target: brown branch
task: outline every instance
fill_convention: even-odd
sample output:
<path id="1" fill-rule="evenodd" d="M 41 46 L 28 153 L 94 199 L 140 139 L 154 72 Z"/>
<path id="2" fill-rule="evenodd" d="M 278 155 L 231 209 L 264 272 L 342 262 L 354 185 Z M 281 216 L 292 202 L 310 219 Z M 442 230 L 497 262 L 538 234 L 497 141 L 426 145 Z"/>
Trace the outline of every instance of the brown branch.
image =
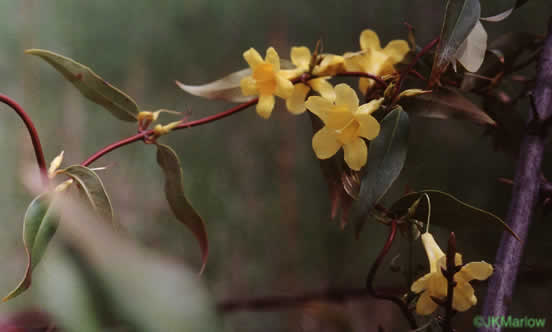
<path id="1" fill-rule="evenodd" d="M 511 302 L 515 286 L 520 263 L 532 218 L 541 188 L 541 166 L 543 158 L 546 139 L 545 135 L 552 117 L 552 19 L 548 28 L 548 35 L 537 68 L 537 80 L 534 92 L 535 102 L 530 117 L 527 130 L 523 139 L 513 184 L 512 197 L 506 220 L 513 231 L 517 233 L 521 241 L 504 232 L 497 253 L 495 264 L 496 271 L 490 279 L 486 297 L 483 307 L 483 318 L 503 316 L 504 318 L 508 313 L 508 307 Z M 501 331 L 501 327 L 482 327 L 478 331 Z"/>

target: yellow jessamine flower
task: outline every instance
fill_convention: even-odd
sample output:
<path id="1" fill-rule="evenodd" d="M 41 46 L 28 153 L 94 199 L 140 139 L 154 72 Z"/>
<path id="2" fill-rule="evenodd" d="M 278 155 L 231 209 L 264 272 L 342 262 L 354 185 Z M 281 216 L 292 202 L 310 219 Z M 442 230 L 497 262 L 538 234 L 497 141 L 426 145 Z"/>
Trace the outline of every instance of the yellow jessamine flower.
<path id="1" fill-rule="evenodd" d="M 360 106 L 358 97 L 355 91 L 346 84 L 340 84 L 335 87 L 335 102 L 316 95 L 309 98 L 305 104 L 307 108 L 324 122 L 325 126 L 313 136 L 312 145 L 316 156 L 320 159 L 329 159 L 343 146 L 345 163 L 353 170 L 359 170 L 366 164 L 368 151 L 367 146 L 363 139 L 373 140 L 379 134 L 380 124 L 371 114 L 380 107 L 383 97 Z"/>
<path id="2" fill-rule="evenodd" d="M 251 48 L 243 53 L 243 57 L 249 65 L 253 72 L 251 76 L 244 77 L 240 82 L 242 92 L 245 96 L 254 95 L 259 95 L 259 100 L 256 109 L 258 114 L 265 119 L 269 118 L 274 107 L 275 101 L 275 95 L 285 99 L 291 96 L 293 89 L 293 85 L 282 71 L 280 71 L 280 60 L 275 48 L 271 47 L 267 49 L 265 60 L 263 60 L 259 53 L 255 49 Z"/>
<path id="3" fill-rule="evenodd" d="M 332 85 L 326 80 L 330 77 L 318 77 L 308 81 L 308 84 L 300 83 L 295 84 L 291 96 L 286 101 L 287 109 L 294 114 L 301 114 L 306 110 L 305 105 L 305 100 L 311 88 L 324 97 L 331 100 L 335 100 L 335 94 Z M 291 52 L 291 61 L 296 67 L 296 69 L 281 71 L 289 78 L 294 78 L 309 71 L 312 56 L 310 50 L 306 47 L 292 47 Z"/>
<path id="4" fill-rule="evenodd" d="M 440 248 L 430 233 L 426 232 L 421 237 L 430 265 L 430 272 L 417 280 L 412 284 L 411 289 L 414 293 L 418 293 L 423 292 L 418 300 L 416 307 L 416 312 L 421 315 L 428 315 L 434 312 L 439 305 L 433 301 L 432 297 L 443 300 L 446 299 L 448 286 L 447 281 L 441 270 L 442 268 L 446 269 L 446 256 Z M 472 262 L 465 265 L 454 276 L 454 280 L 457 284 L 454 288 L 452 305 L 455 310 L 462 312 L 467 310 L 478 302 L 473 289 L 469 282 L 474 279 L 481 280 L 487 279 L 493 273 L 493 266 L 487 263 L 483 261 L 479 262 Z M 456 266 L 462 265 L 462 259 L 461 255 L 457 253 L 455 257 L 455 262 Z"/>
<path id="5" fill-rule="evenodd" d="M 404 40 L 394 40 L 390 42 L 382 49 L 379 38 L 375 32 L 369 29 L 365 29 L 360 36 L 360 45 L 362 51 L 356 54 L 345 54 L 344 63 L 346 70 L 351 71 L 358 71 L 367 73 L 378 76 L 382 76 L 392 74 L 396 72 L 394 65 L 402 60 L 410 50 L 408 43 Z M 374 81 L 367 78 L 360 78 L 359 83 L 359 89 L 363 94 L 374 85 Z"/>

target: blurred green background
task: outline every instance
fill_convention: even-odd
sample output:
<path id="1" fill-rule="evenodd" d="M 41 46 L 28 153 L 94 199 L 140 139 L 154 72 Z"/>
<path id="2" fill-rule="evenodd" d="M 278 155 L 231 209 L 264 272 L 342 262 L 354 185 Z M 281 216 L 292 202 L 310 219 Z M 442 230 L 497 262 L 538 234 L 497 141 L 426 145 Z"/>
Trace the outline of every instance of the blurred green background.
<path id="1" fill-rule="evenodd" d="M 194 120 L 229 108 L 229 103 L 204 100 L 184 93 L 175 86 L 174 79 L 189 84 L 204 84 L 247 66 L 240 54 L 251 46 L 263 53 L 268 46 L 275 46 L 281 57 L 288 58 L 290 46 L 305 45 L 312 49 L 318 39 L 323 39 L 325 51 L 338 54 L 359 49 L 358 36 L 365 27 L 377 30 L 383 44 L 392 39 L 406 39 L 405 21 L 415 26 L 418 43 L 424 45 L 439 34 L 445 0 L 330 1 L 303 1 L 199 0 L 154 2 L 122 0 L 118 1 L 21 0 L 0 2 L 0 91 L 19 101 L 32 117 L 42 140 L 48 161 L 65 149 L 65 165 L 77 163 L 107 144 L 135 133 L 134 125 L 119 122 L 100 107 L 84 99 L 77 90 L 40 59 L 22 54 L 27 48 L 44 48 L 65 55 L 85 64 L 133 97 L 144 110 L 163 108 L 181 111 Z M 342 231 L 330 220 L 327 188 L 310 145 L 312 135 L 308 116 L 291 116 L 280 104 L 269 121 L 264 121 L 251 109 L 218 122 L 174 133 L 160 140 L 175 147 L 182 160 L 188 197 L 206 221 L 211 249 L 204 280 L 212 301 L 253 296 L 292 294 L 329 287 L 361 287 L 387 229 L 379 224 L 368 225 L 358 241 L 350 227 Z M 514 163 L 506 154 L 495 151 L 483 128 L 464 122 L 413 118 L 411 125 L 411 143 L 406 170 L 389 195 L 400 195 L 406 187 L 442 189 L 504 218 L 510 193 L 509 186 L 496 182 L 497 177 L 512 178 Z M 199 251 L 192 235 L 170 215 L 162 190 L 163 182 L 153 147 L 135 143 L 112 153 L 93 164 L 109 168 L 100 172 L 113 202 L 116 216 L 128 234 L 140 246 L 168 256 L 195 271 L 200 267 Z M 30 140 L 19 119 L 3 105 L 0 115 L 0 153 L 2 157 L 0 217 L 4 224 L 0 236 L 0 291 L 6 293 L 14 287 L 25 270 L 25 254 L 21 240 L 22 218 L 32 197 L 21 182 L 27 168 L 35 167 Z M 373 331 L 379 325 L 405 330 L 404 320 L 391 304 L 368 299 L 339 306 L 316 303 L 311 306 L 273 312 L 228 314 L 222 318 L 224 331 Z M 550 274 L 541 271 L 529 282 L 522 279 L 511 309 L 520 316 L 550 316 Z M 490 41 L 506 31 L 528 31 L 544 35 L 552 6 L 550 1 L 532 1 L 502 23 L 486 24 Z M 533 240 L 524 263 L 530 267 L 546 265 L 539 254 L 552 248 L 544 235 L 550 227 L 542 220 L 532 228 Z M 0 316 L 31 308 L 42 308 L 32 287 L 26 294 L 0 306 Z M 483 15 L 491 15 L 508 8 L 513 1 L 482 1 Z M 47 268 L 49 254 L 34 273 L 56 274 Z M 386 269 L 379 278 L 389 285 L 394 278 Z M 470 329 L 472 320 L 459 318 L 459 327 Z M 470 247 L 473 241 L 459 238 L 461 246 Z"/>

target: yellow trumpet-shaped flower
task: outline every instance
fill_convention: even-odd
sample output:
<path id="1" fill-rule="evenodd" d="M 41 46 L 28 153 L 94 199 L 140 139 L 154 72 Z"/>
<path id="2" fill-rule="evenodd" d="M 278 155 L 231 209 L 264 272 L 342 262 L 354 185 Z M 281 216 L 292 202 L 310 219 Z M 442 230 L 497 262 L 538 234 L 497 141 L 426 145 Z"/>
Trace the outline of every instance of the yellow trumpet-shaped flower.
<path id="1" fill-rule="evenodd" d="M 435 311 L 438 305 L 432 298 L 441 300 L 445 300 L 447 296 L 447 289 L 448 285 L 447 280 L 440 269 L 446 269 L 446 256 L 440 248 L 430 233 L 426 232 L 421 237 L 430 265 L 430 272 L 417 280 L 412 284 L 411 289 L 414 293 L 422 293 L 416 305 L 416 312 L 421 315 L 429 315 Z M 458 284 L 454 287 L 452 305 L 453 309 L 462 312 L 467 310 L 478 302 L 473 289 L 469 282 L 472 280 L 485 280 L 493 273 L 493 266 L 485 262 L 472 262 L 465 265 L 454 276 L 454 281 Z M 457 253 L 455 257 L 455 265 L 458 266 L 462 265 L 462 256 Z"/>
<path id="2" fill-rule="evenodd" d="M 373 140 L 379 134 L 380 124 L 371 114 L 380 107 L 383 97 L 360 106 L 358 97 L 355 91 L 346 84 L 340 84 L 335 87 L 335 102 L 320 96 L 311 96 L 304 105 L 324 122 L 325 126 L 313 135 L 312 144 L 316 156 L 320 159 L 329 159 L 343 146 L 345 163 L 353 170 L 359 170 L 366 164 L 368 149 L 363 139 Z"/>
<path id="3" fill-rule="evenodd" d="M 332 85 L 326 80 L 330 77 L 319 77 L 309 80 L 306 84 L 302 83 L 298 83 L 294 85 L 293 91 L 290 97 L 286 99 L 286 106 L 289 111 L 294 114 L 301 114 L 306 110 L 305 105 L 305 101 L 306 97 L 310 91 L 312 89 L 324 97 L 331 100 L 335 100 L 335 94 Z M 304 73 L 308 72 L 310 68 L 310 63 L 312 59 L 312 55 L 310 51 L 307 47 L 292 47 L 291 52 L 291 61 L 296 67 L 296 69 L 284 70 L 283 71 L 287 77 L 292 78 L 297 77 Z"/>
<path id="4" fill-rule="evenodd" d="M 244 77 L 240 82 L 242 93 L 247 96 L 252 95 L 259 95 L 259 100 L 256 109 L 258 114 L 265 119 L 269 118 L 274 107 L 276 95 L 284 99 L 290 97 L 293 91 L 293 84 L 280 69 L 280 59 L 275 49 L 271 47 L 267 49 L 266 56 L 264 60 L 255 49 L 251 48 L 243 53 L 243 57 L 249 65 L 253 72 L 251 76 Z"/>
<path id="5" fill-rule="evenodd" d="M 345 54 L 344 63 L 346 70 L 351 71 L 358 71 L 367 73 L 378 76 L 382 76 L 392 74 L 396 72 L 394 65 L 402 60 L 410 50 L 408 43 L 404 40 L 394 40 L 390 42 L 382 49 L 379 38 L 374 31 L 367 29 L 360 34 L 360 41 L 361 51 L 356 54 Z M 361 92 L 365 94 L 367 90 L 374 85 L 374 81 L 367 78 L 361 78 L 359 81 L 359 88 Z"/>

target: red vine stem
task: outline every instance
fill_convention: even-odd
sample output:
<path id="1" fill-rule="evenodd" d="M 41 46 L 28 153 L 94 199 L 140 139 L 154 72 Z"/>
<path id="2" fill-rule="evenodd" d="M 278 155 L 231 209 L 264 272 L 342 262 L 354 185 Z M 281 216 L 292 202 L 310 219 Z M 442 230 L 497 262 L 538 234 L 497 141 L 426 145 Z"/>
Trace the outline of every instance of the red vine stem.
<path id="1" fill-rule="evenodd" d="M 1 102 L 7 105 L 11 108 L 17 113 L 24 123 L 28 131 L 31 138 L 35 153 L 36 160 L 42 176 L 44 181 L 46 182 L 48 181 L 46 161 L 45 160 L 41 144 L 38 133 L 31 119 L 20 105 L 16 102 L 10 98 L 0 93 L 0 102 Z"/>
<path id="2" fill-rule="evenodd" d="M 378 76 L 371 74 L 363 72 L 343 72 L 335 75 L 334 77 L 361 77 L 368 78 L 373 80 L 379 85 L 383 88 L 387 88 L 388 84 L 382 79 Z"/>
<path id="3" fill-rule="evenodd" d="M 183 123 L 177 126 L 174 130 L 188 128 L 213 122 L 226 117 L 243 110 L 257 103 L 259 98 L 255 98 L 245 103 L 236 106 L 223 112 L 210 116 L 204 118 Z M 81 163 L 82 166 L 87 166 L 89 165 L 104 155 L 118 148 L 143 139 L 153 134 L 153 130 L 148 130 L 135 135 L 109 145 L 100 150 Z"/>
<path id="4" fill-rule="evenodd" d="M 408 321 L 411 329 L 416 329 L 418 328 L 416 320 L 409 309 L 407 304 L 401 298 L 389 295 L 376 291 L 373 285 L 376 273 L 386 255 L 391 247 L 396 235 L 397 227 L 397 221 L 392 219 L 391 224 L 391 228 L 388 237 L 384 246 L 372 266 L 370 270 L 367 278 L 366 285 L 369 294 L 376 298 L 390 301 L 394 303 L 398 306 L 405 317 Z"/>

